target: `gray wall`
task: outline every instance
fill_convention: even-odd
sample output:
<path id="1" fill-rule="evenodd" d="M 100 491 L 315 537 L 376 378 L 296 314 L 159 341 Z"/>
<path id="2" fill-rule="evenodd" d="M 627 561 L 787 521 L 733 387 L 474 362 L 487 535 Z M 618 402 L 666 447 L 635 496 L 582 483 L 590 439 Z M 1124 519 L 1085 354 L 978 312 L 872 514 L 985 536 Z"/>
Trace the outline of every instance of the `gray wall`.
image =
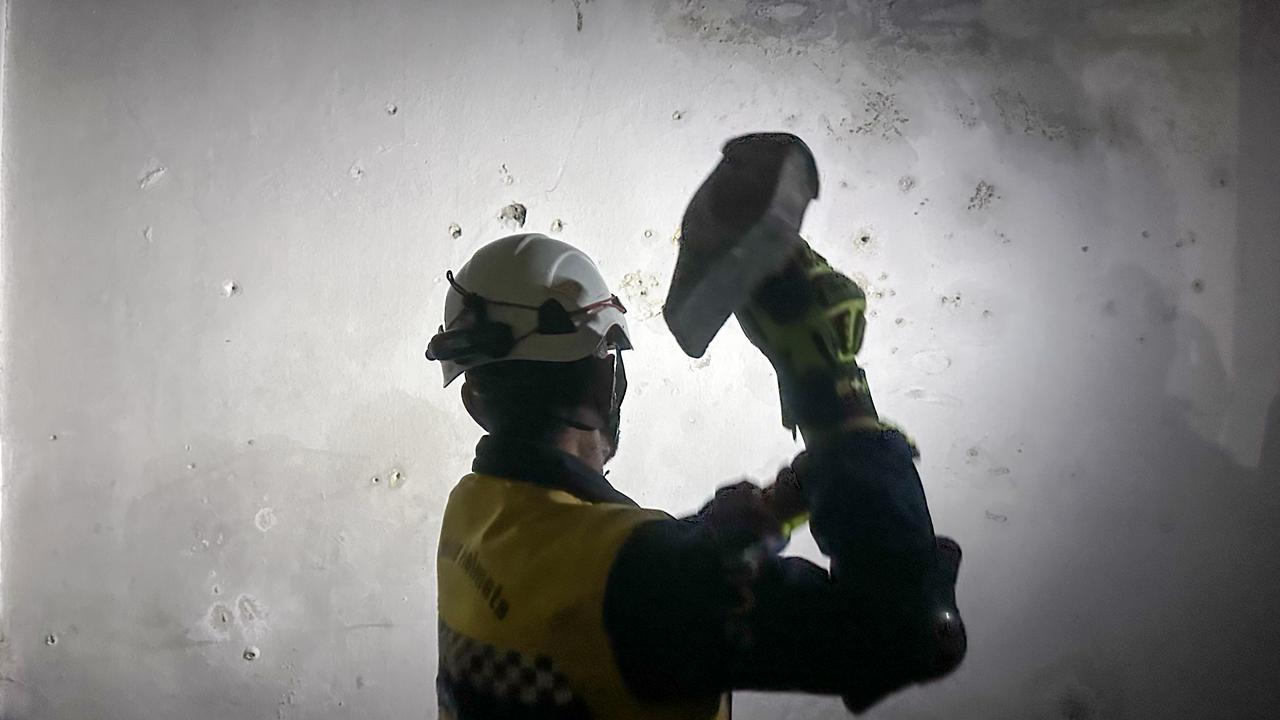
<path id="1" fill-rule="evenodd" d="M 553 233 L 590 251 L 629 306 L 635 342 L 622 450 L 609 477 L 643 503 L 686 512 L 739 475 L 765 479 L 797 449 L 779 424 L 771 370 L 731 324 L 698 363 L 682 356 L 659 317 L 682 208 L 730 135 L 758 129 L 789 129 L 812 143 L 825 183 L 804 232 L 832 261 L 865 283 L 873 311 L 864 357 L 883 413 L 916 435 L 936 526 L 966 548 L 958 595 L 972 634 L 969 659 L 950 680 L 899 696 L 871 713 L 876 718 L 1263 718 L 1280 700 L 1280 625 L 1275 620 L 1280 413 L 1280 216 L 1277 211 L 1280 24 L 1272 2 L 1046 0 L 544 1 L 213 2 L 10 0 L 4 52 L 3 549 L 0 697 L 4 718 L 387 718 L 434 716 L 434 549 L 443 503 L 480 434 L 421 353 L 442 312 L 443 272 L 510 228 L 497 215 L 511 201 L 528 206 L 527 230 Z M 738 717 L 839 717 L 832 699 L 739 694 Z M 791 551 L 817 558 L 811 538 L 798 537 Z"/>

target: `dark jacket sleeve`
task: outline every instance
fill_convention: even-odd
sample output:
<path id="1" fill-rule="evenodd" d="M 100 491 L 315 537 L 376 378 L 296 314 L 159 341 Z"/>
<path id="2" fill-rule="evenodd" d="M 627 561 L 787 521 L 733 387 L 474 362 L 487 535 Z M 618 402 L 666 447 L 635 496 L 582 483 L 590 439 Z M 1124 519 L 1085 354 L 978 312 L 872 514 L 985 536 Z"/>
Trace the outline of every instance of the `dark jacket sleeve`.
<path id="1" fill-rule="evenodd" d="M 796 467 L 810 511 L 811 530 L 821 550 L 830 557 L 830 572 L 804 559 L 780 556 L 757 543 L 728 541 L 698 518 L 651 521 L 637 528 L 617 555 L 606 589 L 604 621 L 625 681 L 639 696 L 656 700 L 735 689 L 782 690 L 841 695 L 850 710 L 861 712 L 894 690 L 947 674 L 964 654 L 964 633 L 953 596 L 960 549 L 953 541 L 936 538 L 909 446 L 899 432 L 860 432 L 806 453 Z"/>

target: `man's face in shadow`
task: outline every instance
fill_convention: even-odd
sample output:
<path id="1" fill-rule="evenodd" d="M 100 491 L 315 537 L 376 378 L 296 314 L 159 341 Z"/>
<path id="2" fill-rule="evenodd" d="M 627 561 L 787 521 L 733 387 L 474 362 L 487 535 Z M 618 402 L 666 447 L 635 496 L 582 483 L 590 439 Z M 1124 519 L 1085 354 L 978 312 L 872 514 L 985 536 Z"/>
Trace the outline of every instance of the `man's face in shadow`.
<path id="1" fill-rule="evenodd" d="M 609 394 L 610 402 L 606 425 L 601 431 L 607 449 L 604 456 L 604 463 L 607 463 L 616 455 L 620 442 L 621 406 L 627 390 L 627 380 L 621 350 L 615 350 L 611 352 Z"/>

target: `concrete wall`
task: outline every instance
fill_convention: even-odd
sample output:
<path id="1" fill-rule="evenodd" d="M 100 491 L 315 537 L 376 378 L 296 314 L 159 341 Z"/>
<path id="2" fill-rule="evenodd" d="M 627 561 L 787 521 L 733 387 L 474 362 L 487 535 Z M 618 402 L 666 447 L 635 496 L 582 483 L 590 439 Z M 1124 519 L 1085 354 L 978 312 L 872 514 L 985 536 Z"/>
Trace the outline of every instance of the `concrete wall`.
<path id="1" fill-rule="evenodd" d="M 434 548 L 443 502 L 479 435 L 421 353 L 442 312 L 443 272 L 513 227 L 498 217 L 509 202 L 527 206 L 526 230 L 550 232 L 590 251 L 629 306 L 635 342 L 622 448 L 609 477 L 639 501 L 679 512 L 697 507 L 721 481 L 770 475 L 796 448 L 779 425 L 771 371 L 731 324 L 697 363 L 681 355 L 659 316 L 683 205 L 734 133 L 788 129 L 812 143 L 825 185 L 804 229 L 821 252 L 865 282 L 874 309 L 864 356 L 882 411 L 916 434 L 936 525 L 967 550 L 958 591 L 973 643 L 966 665 L 948 681 L 897 697 L 871 713 L 878 718 L 1035 718 L 1264 717 L 1280 700 L 1276 599 L 1280 457 L 1280 216 L 1277 211 L 1280 23 L 1272 2 L 1046 0 L 552 1 L 548 2 L 10 0 L 4 52 L 3 549 L 0 697 L 4 718 L 393 718 L 435 716 Z M 831 699 L 739 694 L 738 717 L 839 717 Z M 812 540 L 799 537 L 792 550 L 816 558 Z"/>

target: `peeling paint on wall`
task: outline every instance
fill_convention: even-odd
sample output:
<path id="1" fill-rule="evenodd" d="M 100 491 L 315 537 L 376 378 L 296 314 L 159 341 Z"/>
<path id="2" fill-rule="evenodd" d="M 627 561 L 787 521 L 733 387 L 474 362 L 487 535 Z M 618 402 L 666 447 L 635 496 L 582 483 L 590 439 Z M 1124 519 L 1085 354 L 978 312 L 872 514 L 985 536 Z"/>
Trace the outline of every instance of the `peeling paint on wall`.
<path id="1" fill-rule="evenodd" d="M 498 215 L 498 219 L 505 228 L 512 230 L 523 228 L 527 215 L 527 209 L 523 204 L 517 203 L 511 203 L 501 209 Z"/>
<path id="2" fill-rule="evenodd" d="M 145 190 L 150 188 L 161 181 L 167 172 L 167 168 L 156 161 L 153 161 L 150 167 L 142 173 L 138 181 L 139 188 Z"/>
<path id="3" fill-rule="evenodd" d="M 872 91 L 864 94 L 865 110 L 862 122 L 852 130 L 856 133 L 877 136 L 885 140 L 891 140 L 903 135 L 905 125 L 911 120 L 897 107 L 897 95 L 880 91 Z"/>
<path id="4" fill-rule="evenodd" d="M 985 180 L 981 180 L 975 188 L 973 193 L 968 202 L 968 210 L 986 210 L 996 200 L 1001 197 L 995 193 L 995 187 Z"/>
<path id="5" fill-rule="evenodd" d="M 625 274 L 619 285 L 619 290 L 628 303 L 629 313 L 641 320 L 645 320 L 655 317 L 660 314 L 665 296 L 664 284 L 654 273 L 636 270 Z"/>

